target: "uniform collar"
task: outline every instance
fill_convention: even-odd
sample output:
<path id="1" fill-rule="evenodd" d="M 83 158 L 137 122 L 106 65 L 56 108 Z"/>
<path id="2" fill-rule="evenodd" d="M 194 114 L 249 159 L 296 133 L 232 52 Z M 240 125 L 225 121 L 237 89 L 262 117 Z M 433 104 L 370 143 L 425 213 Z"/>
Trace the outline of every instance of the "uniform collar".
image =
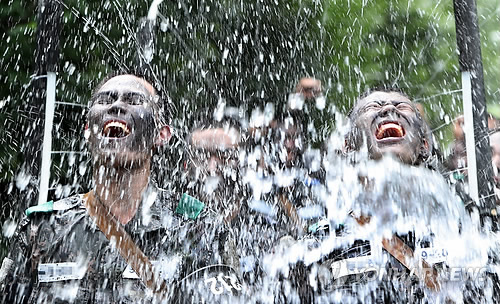
<path id="1" fill-rule="evenodd" d="M 141 234 L 147 232 L 155 231 L 161 229 L 168 229 L 179 225 L 179 219 L 174 214 L 170 207 L 171 194 L 164 190 L 150 184 L 143 193 L 141 203 L 135 215 L 130 222 L 125 225 L 125 229 L 131 234 Z"/>

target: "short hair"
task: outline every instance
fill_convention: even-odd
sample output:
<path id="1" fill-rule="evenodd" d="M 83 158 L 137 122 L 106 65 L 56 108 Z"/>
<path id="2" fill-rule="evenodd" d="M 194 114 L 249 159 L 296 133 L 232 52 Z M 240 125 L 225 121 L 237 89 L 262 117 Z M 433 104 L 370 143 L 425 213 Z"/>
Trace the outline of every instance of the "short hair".
<path id="1" fill-rule="evenodd" d="M 214 112 L 213 108 L 203 108 L 194 115 L 194 119 L 193 126 L 186 137 L 186 143 L 190 145 L 192 144 L 191 136 L 194 131 L 205 129 L 211 129 L 220 128 L 224 129 L 228 127 L 231 127 L 235 129 L 239 132 L 241 137 L 244 130 L 243 129 L 241 121 L 240 122 L 241 117 L 240 117 L 232 111 L 228 111 L 224 110 L 222 117 L 218 120 L 214 117 L 213 112 Z M 230 110 L 235 110 L 231 106 Z M 243 140 L 243 138 L 240 139 Z"/>
<path id="2" fill-rule="evenodd" d="M 411 98 L 400 88 L 396 86 L 392 86 L 381 84 L 374 87 L 370 88 L 361 94 L 356 100 L 354 104 L 348 113 L 348 116 L 351 120 L 353 112 L 357 104 L 362 100 L 368 96 L 375 92 L 396 93 L 397 93 L 411 100 Z"/>
<path id="3" fill-rule="evenodd" d="M 356 137 L 360 136 L 360 130 L 357 130 L 354 123 L 357 118 L 356 113 L 357 113 L 356 108 L 360 101 L 375 92 L 397 93 L 406 98 L 408 98 L 415 107 L 415 113 L 420 123 L 417 130 L 420 137 L 425 139 L 429 145 L 429 149 L 428 153 L 424 153 L 424 151 L 420 151 L 416 164 L 425 162 L 430 157 L 433 152 L 433 143 L 432 132 L 430 127 L 427 123 L 422 117 L 420 113 L 416 107 L 416 103 L 410 100 L 412 100 L 404 91 L 397 87 L 391 86 L 381 85 L 373 88 L 369 89 L 359 96 L 355 103 L 349 112 L 348 117 L 351 122 L 350 129 L 346 135 L 346 141 L 350 146 L 355 146 Z"/>
<path id="4" fill-rule="evenodd" d="M 97 93 L 104 85 L 106 83 L 113 78 L 118 76 L 127 75 L 133 76 L 137 78 L 145 81 L 146 83 L 150 84 L 153 89 L 153 99 L 151 103 L 155 114 L 155 125 L 156 129 L 158 129 L 165 125 L 167 125 L 170 118 L 167 111 L 165 111 L 165 104 L 163 100 L 158 92 L 157 88 L 153 84 L 153 82 L 149 80 L 146 76 L 139 73 L 131 73 L 123 71 L 113 71 L 105 76 L 98 84 L 93 90 L 91 96 L 94 97 Z M 90 108 L 90 103 L 88 105 Z"/>

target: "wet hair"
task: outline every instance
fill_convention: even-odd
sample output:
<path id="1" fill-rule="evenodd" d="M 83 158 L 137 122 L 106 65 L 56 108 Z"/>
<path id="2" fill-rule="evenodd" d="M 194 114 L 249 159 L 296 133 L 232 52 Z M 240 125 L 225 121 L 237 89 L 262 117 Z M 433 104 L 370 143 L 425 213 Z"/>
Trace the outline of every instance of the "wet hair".
<path id="1" fill-rule="evenodd" d="M 198 130 L 220 128 L 224 129 L 229 127 L 237 130 L 240 134 L 241 137 L 244 130 L 243 129 L 242 124 L 239 117 L 225 113 L 219 121 L 216 120 L 213 115 L 213 108 L 204 108 L 196 112 L 194 116 L 194 121 L 191 128 L 189 133 L 186 137 L 186 144 L 191 145 L 193 140 L 191 139 L 192 133 Z M 240 139 L 243 140 L 243 138 Z"/>
<path id="2" fill-rule="evenodd" d="M 363 131 L 357 128 L 355 123 L 358 117 L 359 108 L 356 107 L 363 99 L 376 92 L 397 93 L 411 101 L 412 99 L 403 91 L 399 88 L 386 86 L 381 85 L 370 89 L 360 95 L 351 109 L 348 114 L 348 117 L 351 123 L 350 129 L 346 136 L 346 144 L 348 148 L 355 150 L 359 147 L 359 140 L 363 135 Z M 431 129 L 427 122 L 423 119 L 414 102 L 411 103 L 415 106 L 415 113 L 417 117 L 418 125 L 416 127 L 419 137 L 427 142 L 428 148 L 427 150 L 422 148 L 420 150 L 417 159 L 414 164 L 417 165 L 423 163 L 427 163 L 430 159 L 433 152 L 433 139 Z"/>
<path id="3" fill-rule="evenodd" d="M 397 93 L 409 99 L 409 100 L 413 100 L 400 88 L 395 86 L 389 86 L 381 84 L 377 86 L 370 88 L 361 94 L 356 100 L 354 104 L 348 113 L 348 117 L 352 120 L 353 119 L 352 117 L 355 112 L 354 111 L 354 110 L 359 102 L 368 96 L 375 92 L 396 93 Z"/>
<path id="4" fill-rule="evenodd" d="M 153 89 L 153 99 L 151 103 L 155 114 L 155 118 L 156 130 L 163 126 L 167 125 L 170 120 L 170 116 L 168 110 L 166 110 L 166 104 L 163 99 L 159 93 L 158 89 L 153 85 L 154 81 L 150 80 L 146 75 L 140 73 L 123 71 L 113 71 L 105 76 L 92 91 L 92 99 L 106 83 L 113 78 L 118 76 L 127 75 L 133 76 L 143 80 L 149 84 L 150 84 Z M 91 106 L 90 101 L 88 106 Z"/>

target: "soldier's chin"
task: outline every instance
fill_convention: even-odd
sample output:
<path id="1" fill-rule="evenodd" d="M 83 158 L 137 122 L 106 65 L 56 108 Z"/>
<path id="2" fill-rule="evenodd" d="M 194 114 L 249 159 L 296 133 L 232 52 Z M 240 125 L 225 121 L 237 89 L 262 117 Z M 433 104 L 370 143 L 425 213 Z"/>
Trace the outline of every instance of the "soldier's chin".
<path id="1" fill-rule="evenodd" d="M 411 165 L 416 161 L 416 154 L 411 152 L 409 147 L 405 145 L 393 145 L 389 146 L 379 147 L 373 151 L 372 156 L 373 159 L 379 159 L 383 157 L 392 157 L 404 163 Z"/>
<path id="2" fill-rule="evenodd" d="M 117 167 L 129 168 L 140 167 L 146 163 L 150 157 L 150 153 L 143 151 L 130 151 L 126 149 L 109 149 L 105 150 L 101 150 L 93 154 L 94 161 L 101 165 Z"/>

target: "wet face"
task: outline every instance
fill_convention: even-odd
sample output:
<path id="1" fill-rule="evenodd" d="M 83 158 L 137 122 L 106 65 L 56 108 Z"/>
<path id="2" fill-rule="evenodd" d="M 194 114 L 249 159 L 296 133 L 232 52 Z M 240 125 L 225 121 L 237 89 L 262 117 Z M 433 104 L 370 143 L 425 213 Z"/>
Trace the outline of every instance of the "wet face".
<path id="1" fill-rule="evenodd" d="M 303 95 L 305 99 L 311 99 L 316 97 L 320 95 L 322 91 L 321 87 L 321 83 L 319 80 L 312 78 L 302 78 L 299 82 L 296 88 L 296 93 L 299 93 Z"/>
<path id="2" fill-rule="evenodd" d="M 424 135 L 423 121 L 417 113 L 417 109 L 413 103 L 405 96 L 396 92 L 389 92 L 375 91 L 362 99 L 356 104 L 352 114 L 353 126 L 359 132 L 351 142 L 352 148 L 359 150 L 363 142 L 362 137 L 366 138 L 369 153 L 372 159 L 379 159 L 386 154 L 391 154 L 395 156 L 405 163 L 410 164 L 417 164 L 422 150 L 428 151 L 429 147 Z"/>
<path id="3" fill-rule="evenodd" d="M 191 135 L 191 149 L 193 153 L 191 161 L 191 166 L 196 168 L 204 172 L 203 176 L 214 176 L 227 177 L 227 175 L 231 175 L 232 171 L 237 168 L 238 158 L 237 149 L 240 139 L 240 134 L 236 129 L 232 128 L 227 129 L 221 128 L 196 129 Z"/>
<path id="4" fill-rule="evenodd" d="M 111 162 L 116 165 L 139 165 L 145 160 L 150 160 L 151 152 L 155 142 L 155 136 L 156 130 L 153 104 L 155 96 L 154 90 L 150 84 L 143 80 L 131 75 L 121 75 L 110 79 L 104 84 L 91 99 L 88 117 L 88 127 L 90 132 L 89 141 L 89 149 L 95 161 L 103 163 Z"/>
<path id="5" fill-rule="evenodd" d="M 465 143 L 462 141 L 456 141 L 454 146 L 453 148 L 453 152 L 451 160 L 451 165 L 453 170 L 459 170 L 458 172 L 462 173 L 466 175 L 467 175 L 467 156 L 466 152 Z"/>
<path id="6" fill-rule="evenodd" d="M 297 126 L 293 125 L 286 125 L 285 123 L 279 132 L 281 136 L 281 140 L 283 145 L 286 150 L 286 158 L 284 162 L 287 167 L 290 167 L 296 165 L 296 162 L 302 149 L 302 145 L 303 145 L 302 141 L 301 132 Z"/>

